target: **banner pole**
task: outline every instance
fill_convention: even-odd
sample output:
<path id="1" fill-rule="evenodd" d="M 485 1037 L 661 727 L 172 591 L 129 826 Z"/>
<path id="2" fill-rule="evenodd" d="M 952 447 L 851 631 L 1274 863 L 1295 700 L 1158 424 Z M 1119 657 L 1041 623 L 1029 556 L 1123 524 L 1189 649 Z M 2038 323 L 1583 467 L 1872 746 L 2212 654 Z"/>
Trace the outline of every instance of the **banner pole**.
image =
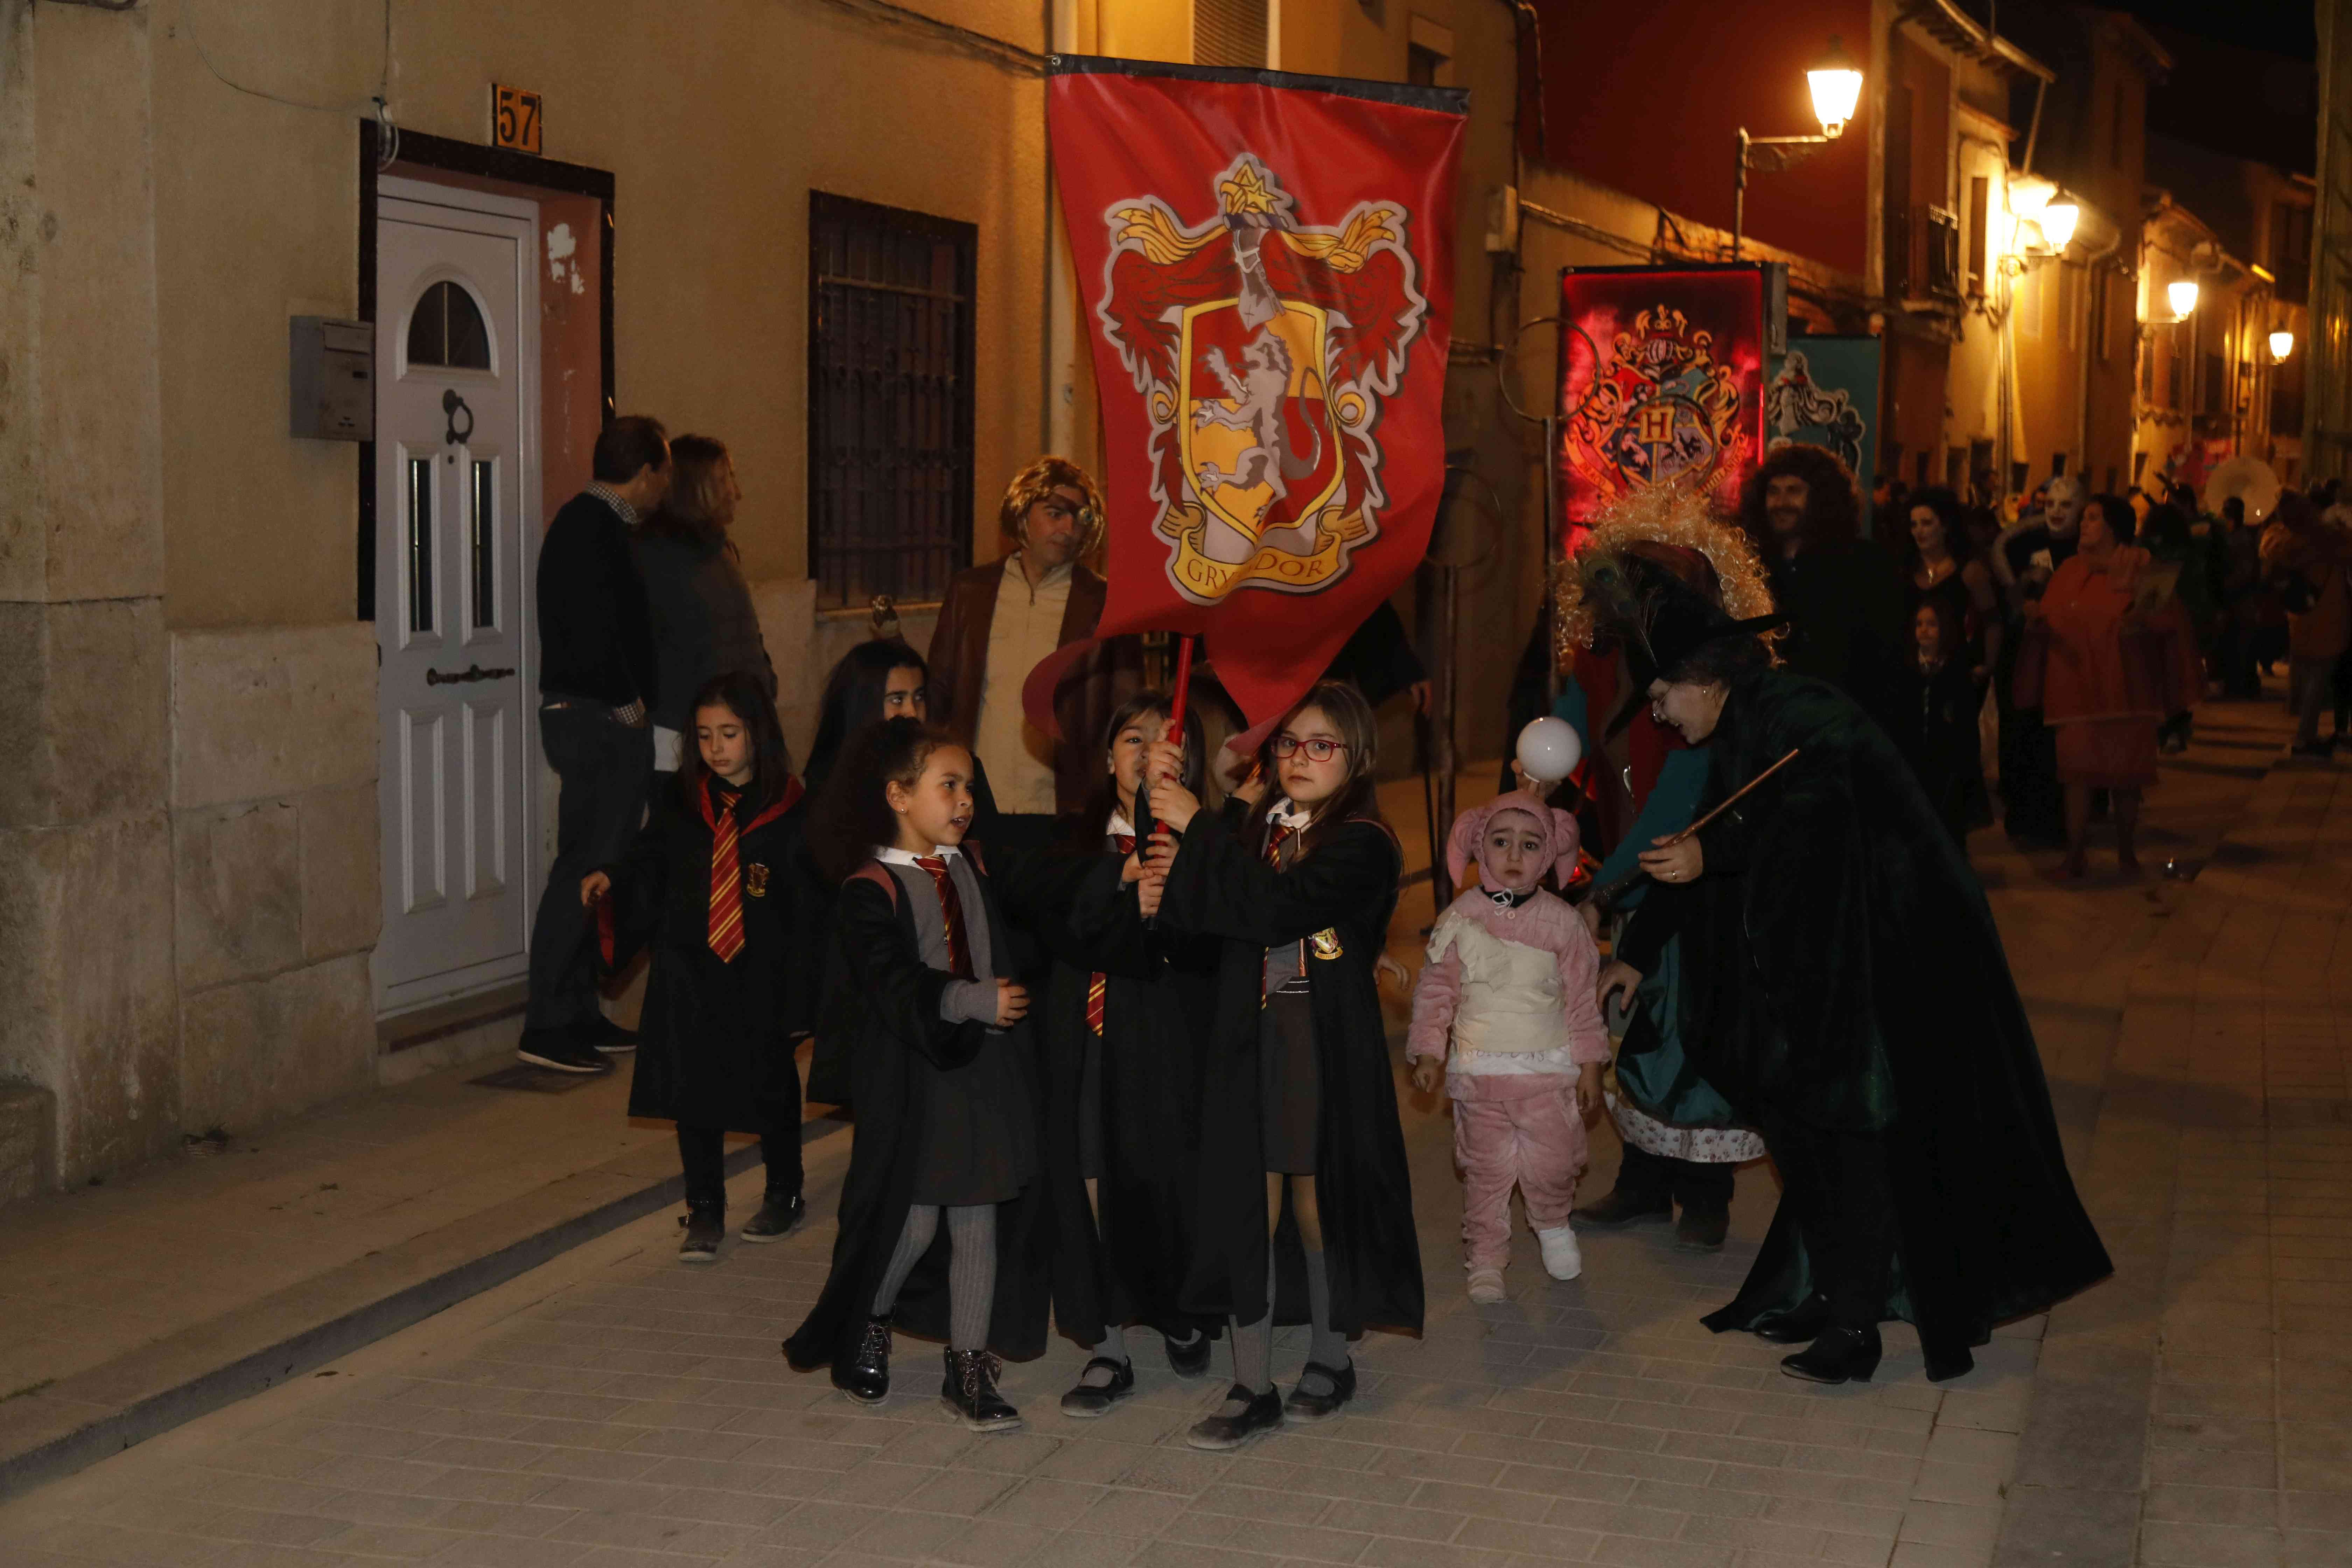
<path id="1" fill-rule="evenodd" d="M 1170 736 L 1181 746 L 1182 742 L 1182 728 L 1187 710 L 1190 680 L 1196 638 L 1192 634 L 1180 634 L 1177 665 L 1172 689 L 1169 726 Z"/>

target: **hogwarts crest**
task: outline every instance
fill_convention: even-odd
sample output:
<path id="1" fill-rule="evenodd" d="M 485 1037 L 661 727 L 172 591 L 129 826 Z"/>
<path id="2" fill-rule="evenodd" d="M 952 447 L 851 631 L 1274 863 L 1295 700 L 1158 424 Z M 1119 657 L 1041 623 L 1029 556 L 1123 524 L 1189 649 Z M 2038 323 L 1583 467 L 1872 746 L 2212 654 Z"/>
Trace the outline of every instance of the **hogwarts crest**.
<path id="1" fill-rule="evenodd" d="M 1297 593 L 1319 591 L 1347 574 L 1350 553 L 1378 536 L 1381 492 L 1376 426 L 1382 399 L 1392 395 L 1427 309 L 1403 236 L 1407 216 L 1401 204 L 1360 202 L 1331 227 L 1301 222 L 1292 197 L 1256 155 L 1242 154 L 1215 184 L 1215 212 L 1194 225 L 1157 195 L 1116 202 L 1105 216 L 1113 238 L 1097 316 L 1147 405 L 1155 521 L 1171 584 L 1192 603 L 1211 605 L 1246 586 Z"/>
<path id="2" fill-rule="evenodd" d="M 1733 369 L 1716 359 L 1714 333 L 1693 326 L 1683 312 L 1662 303 L 1638 312 L 1630 330 L 1615 333 L 1612 353 L 1569 420 L 1563 442 L 1567 464 L 1594 486 L 1602 504 L 1658 484 L 1678 482 L 1703 491 L 1747 459 L 1748 438 L 1739 430 L 1740 387 Z"/>

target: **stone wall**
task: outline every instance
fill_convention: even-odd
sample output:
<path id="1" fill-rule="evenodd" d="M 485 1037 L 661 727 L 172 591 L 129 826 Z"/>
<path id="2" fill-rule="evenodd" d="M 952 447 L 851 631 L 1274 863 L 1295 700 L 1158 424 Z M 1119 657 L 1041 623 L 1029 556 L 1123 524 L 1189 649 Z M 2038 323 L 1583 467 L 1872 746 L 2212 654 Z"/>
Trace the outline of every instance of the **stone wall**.
<path id="1" fill-rule="evenodd" d="M 249 1128 L 373 1083 L 375 1039 L 369 963 L 380 925 L 375 643 L 372 626 L 356 622 L 320 626 L 175 634 L 171 637 L 173 770 L 171 846 L 181 1118 L 186 1131 Z"/>

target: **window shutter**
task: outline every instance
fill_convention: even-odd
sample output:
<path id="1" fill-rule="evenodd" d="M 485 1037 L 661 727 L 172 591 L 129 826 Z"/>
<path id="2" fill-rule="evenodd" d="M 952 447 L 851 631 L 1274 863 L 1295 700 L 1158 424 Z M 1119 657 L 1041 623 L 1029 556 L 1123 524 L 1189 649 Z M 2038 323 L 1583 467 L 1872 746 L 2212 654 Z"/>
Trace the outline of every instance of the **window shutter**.
<path id="1" fill-rule="evenodd" d="M 1211 66 L 1263 68 L 1266 66 L 1269 36 L 1268 0 L 1193 0 L 1193 63 Z"/>

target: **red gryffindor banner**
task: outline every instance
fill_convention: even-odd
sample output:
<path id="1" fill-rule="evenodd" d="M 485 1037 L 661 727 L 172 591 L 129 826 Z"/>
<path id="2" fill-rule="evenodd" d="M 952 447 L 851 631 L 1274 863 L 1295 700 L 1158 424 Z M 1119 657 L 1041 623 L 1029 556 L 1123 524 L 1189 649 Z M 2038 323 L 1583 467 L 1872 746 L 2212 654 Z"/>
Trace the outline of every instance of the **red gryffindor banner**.
<path id="1" fill-rule="evenodd" d="M 1255 724 L 1274 718 L 1317 678 L 1355 628 L 1423 556 L 1444 473 L 1441 404 L 1449 339 L 1455 179 L 1467 95 L 1458 90 L 1061 56 L 1049 70 L 1051 149 L 1092 344 L 1108 459 L 1108 598 L 1097 636 L 1159 630 L 1199 633 L 1222 680 Z M 1031 677 L 1025 706 L 1041 719 L 1072 648 Z"/>

